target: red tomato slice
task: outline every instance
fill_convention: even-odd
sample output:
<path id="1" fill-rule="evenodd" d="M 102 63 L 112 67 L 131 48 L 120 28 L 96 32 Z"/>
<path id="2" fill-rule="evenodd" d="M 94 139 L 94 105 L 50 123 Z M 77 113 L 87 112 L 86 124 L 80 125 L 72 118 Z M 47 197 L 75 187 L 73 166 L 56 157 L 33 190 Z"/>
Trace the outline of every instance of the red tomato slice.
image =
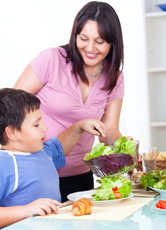
<path id="1" fill-rule="evenodd" d="M 115 188 L 112 188 L 113 191 L 117 191 L 118 189 L 117 185 Z"/>
<path id="2" fill-rule="evenodd" d="M 162 209 L 166 209 L 166 204 L 161 204 L 159 201 L 156 205 L 156 207 Z"/>
<path id="3" fill-rule="evenodd" d="M 122 196 L 120 192 L 114 192 L 115 197 L 116 199 L 120 199 Z"/>
<path id="4" fill-rule="evenodd" d="M 166 201 L 162 200 L 159 200 L 158 203 L 163 204 L 165 204 L 166 206 Z"/>
<path id="5" fill-rule="evenodd" d="M 156 202 L 156 207 L 159 208 L 161 207 L 161 204 L 157 203 Z"/>

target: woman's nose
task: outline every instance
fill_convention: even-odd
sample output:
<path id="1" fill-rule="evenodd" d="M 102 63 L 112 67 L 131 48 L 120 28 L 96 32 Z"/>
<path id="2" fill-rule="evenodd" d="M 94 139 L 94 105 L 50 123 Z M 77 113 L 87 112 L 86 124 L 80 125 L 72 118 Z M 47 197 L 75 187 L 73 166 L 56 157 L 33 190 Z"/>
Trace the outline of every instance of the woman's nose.
<path id="1" fill-rule="evenodd" d="M 87 45 L 87 50 L 88 52 L 92 52 L 95 51 L 95 45 L 93 41 L 89 41 Z"/>

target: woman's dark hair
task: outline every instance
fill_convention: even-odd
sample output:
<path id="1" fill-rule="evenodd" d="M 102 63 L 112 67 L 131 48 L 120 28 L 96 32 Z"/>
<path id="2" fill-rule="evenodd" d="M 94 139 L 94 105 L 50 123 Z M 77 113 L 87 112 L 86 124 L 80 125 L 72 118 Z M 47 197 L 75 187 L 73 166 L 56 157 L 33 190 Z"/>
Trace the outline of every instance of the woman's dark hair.
<path id="1" fill-rule="evenodd" d="M 0 144 L 4 146 L 7 142 L 4 133 L 5 135 L 5 129 L 7 126 L 11 126 L 16 129 L 21 130 L 21 126 L 25 118 L 26 114 L 36 110 L 40 108 L 40 100 L 35 96 L 34 95 L 23 90 L 16 89 L 12 88 L 2 88 L 4 89 L 0 89 Z"/>
<path id="2" fill-rule="evenodd" d="M 123 70 L 124 51 L 123 53 L 123 40 L 121 27 L 119 19 L 115 11 L 109 4 L 103 2 L 93 1 L 88 3 L 80 10 L 76 16 L 73 26 L 70 39 L 69 44 L 60 47 L 65 49 L 67 53 L 66 60 L 67 64 L 70 60 L 73 64 L 72 73 L 74 74 L 78 83 L 78 79 L 77 75 L 79 75 L 81 79 L 84 83 L 89 84 L 88 80 L 84 72 L 83 65 L 83 61 L 81 56 L 78 51 L 76 43 L 77 35 L 82 31 L 83 27 L 88 20 L 92 20 L 98 22 L 98 30 L 101 38 L 111 45 L 110 51 L 106 57 L 106 64 L 103 70 L 106 74 L 107 78 L 105 86 L 103 89 L 104 90 L 111 92 L 116 85 L 117 79 L 118 79 L 120 66 Z"/>

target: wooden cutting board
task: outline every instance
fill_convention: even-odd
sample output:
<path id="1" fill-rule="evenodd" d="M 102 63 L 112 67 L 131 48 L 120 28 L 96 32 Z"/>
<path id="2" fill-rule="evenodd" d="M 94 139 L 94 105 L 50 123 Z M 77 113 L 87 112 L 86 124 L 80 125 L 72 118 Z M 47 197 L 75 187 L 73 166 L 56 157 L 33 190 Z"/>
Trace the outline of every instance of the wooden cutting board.
<path id="1" fill-rule="evenodd" d="M 133 192 L 134 197 L 147 197 L 152 198 L 157 196 L 158 194 L 159 196 L 159 193 L 151 190 L 149 191 L 148 191 L 143 188 L 135 188 L 137 189 L 132 189 L 132 194 Z"/>
<path id="2" fill-rule="evenodd" d="M 89 215 L 77 216 L 73 216 L 71 211 L 72 205 L 60 208 L 58 214 L 52 214 L 45 216 L 37 216 L 33 218 L 47 218 L 64 219 L 68 219 L 81 220 L 79 219 L 86 220 L 97 220 L 116 221 L 121 221 L 123 220 L 132 214 L 136 211 L 144 206 L 154 199 L 152 198 L 134 197 L 129 199 L 123 200 L 113 205 L 107 205 L 110 203 L 108 203 L 104 205 L 95 205 L 94 204 L 92 213 Z"/>

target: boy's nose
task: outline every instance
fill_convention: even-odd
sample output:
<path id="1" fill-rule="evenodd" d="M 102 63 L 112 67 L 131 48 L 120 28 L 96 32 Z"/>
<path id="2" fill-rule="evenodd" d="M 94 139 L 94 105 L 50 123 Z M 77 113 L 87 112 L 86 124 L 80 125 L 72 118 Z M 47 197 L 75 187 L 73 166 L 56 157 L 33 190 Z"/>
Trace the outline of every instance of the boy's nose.
<path id="1" fill-rule="evenodd" d="M 44 123 L 42 129 L 44 132 L 47 130 L 47 127 Z"/>
<path id="2" fill-rule="evenodd" d="M 47 129 L 47 126 L 45 124 L 44 126 L 44 131 L 48 130 Z"/>

